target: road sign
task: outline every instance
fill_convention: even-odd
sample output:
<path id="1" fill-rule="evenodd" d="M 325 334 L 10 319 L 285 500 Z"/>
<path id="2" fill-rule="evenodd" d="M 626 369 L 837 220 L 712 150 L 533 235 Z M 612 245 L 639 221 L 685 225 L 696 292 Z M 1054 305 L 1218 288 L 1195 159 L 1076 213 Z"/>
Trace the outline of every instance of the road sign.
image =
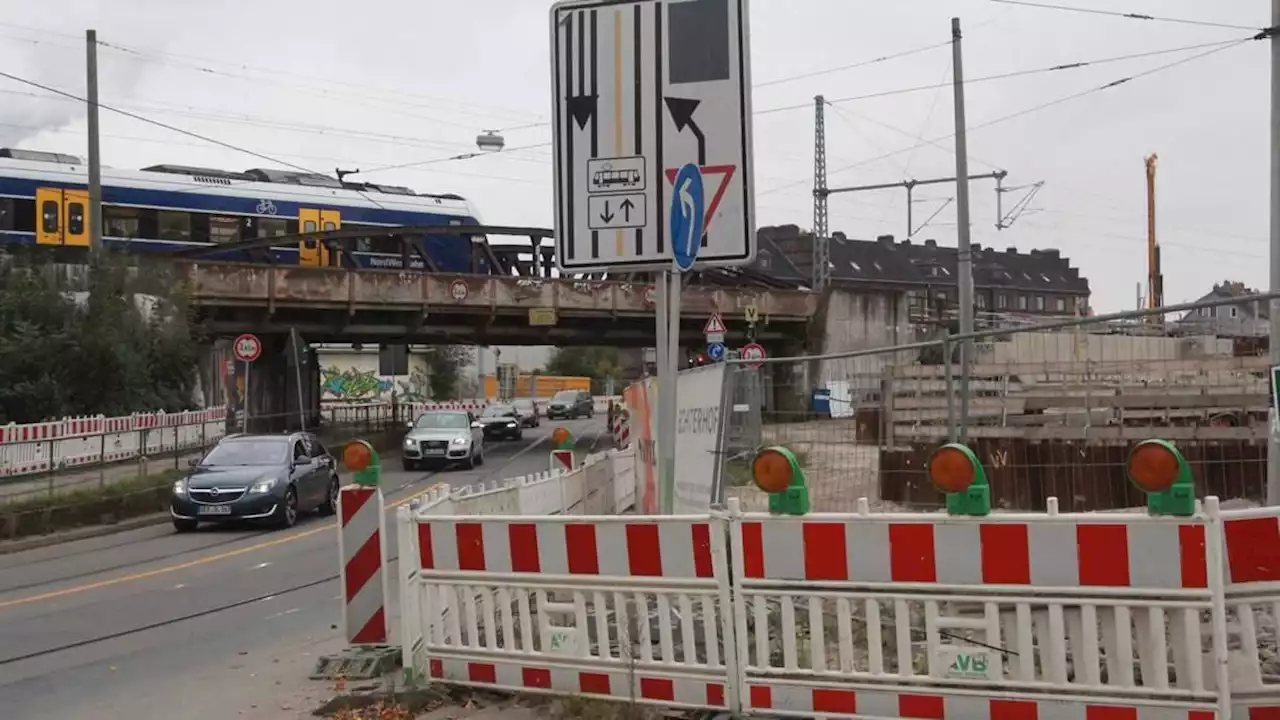
<path id="1" fill-rule="evenodd" d="M 544 326 L 556 326 L 558 319 L 557 310 L 553 307 L 539 307 L 537 308 L 529 308 L 528 315 L 529 321 L 529 325 L 533 327 Z"/>
<path id="2" fill-rule="evenodd" d="M 752 302 L 746 306 L 744 310 L 745 319 L 748 324 L 754 324 L 758 322 L 759 318 L 759 307 L 753 302 Z"/>
<path id="3" fill-rule="evenodd" d="M 242 334 L 236 338 L 233 344 L 233 350 L 235 358 L 238 361 L 247 363 L 255 361 L 260 357 L 262 350 L 262 345 L 260 340 L 256 335 L 250 334 Z"/>
<path id="4" fill-rule="evenodd" d="M 458 302 L 465 301 L 469 293 L 469 288 L 466 282 L 461 279 L 455 279 L 450 285 L 449 291 L 451 298 Z"/>
<path id="5" fill-rule="evenodd" d="M 719 362 L 724 359 L 726 348 L 725 344 L 721 342 L 717 342 L 708 344 L 706 351 L 709 358 L 713 361 Z"/>
<path id="6" fill-rule="evenodd" d="M 552 472 L 571 472 L 576 469 L 576 457 L 573 449 L 554 449 L 550 451 L 550 458 L 549 467 Z"/>
<path id="7" fill-rule="evenodd" d="M 740 359 L 743 360 L 748 367 L 759 367 L 767 357 L 767 354 L 764 347 L 757 343 L 748 343 L 741 348 L 739 355 Z"/>
<path id="8" fill-rule="evenodd" d="M 624 267 L 658 269 L 669 268 L 678 250 L 689 246 L 672 234 L 671 208 L 686 216 L 691 210 L 681 202 L 678 175 L 689 164 L 698 169 L 704 188 L 696 266 L 729 266 L 750 263 L 755 253 L 749 35 L 749 0 L 705 0 L 675 2 L 663 0 L 559 0 L 551 9 L 556 197 L 557 264 L 563 271 L 594 272 Z M 699 225 L 687 218 L 680 226 L 686 236 Z"/>
<path id="9" fill-rule="evenodd" d="M 672 196 L 670 212 L 670 237 L 675 264 L 681 270 L 691 269 L 701 249 L 705 218 L 705 198 L 701 172 L 698 166 L 693 164 L 686 164 L 679 170 L 675 183 L 675 191 Z"/>
<path id="10" fill-rule="evenodd" d="M 708 335 L 715 334 L 723 334 L 728 332 L 720 313 L 713 313 L 708 319 L 704 325 L 703 329 L 703 333 Z"/>

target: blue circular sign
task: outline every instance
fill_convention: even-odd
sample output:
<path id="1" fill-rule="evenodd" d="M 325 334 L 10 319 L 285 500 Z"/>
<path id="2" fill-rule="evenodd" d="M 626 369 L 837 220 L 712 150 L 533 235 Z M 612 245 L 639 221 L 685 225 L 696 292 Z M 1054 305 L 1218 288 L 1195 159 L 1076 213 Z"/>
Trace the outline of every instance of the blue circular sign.
<path id="1" fill-rule="evenodd" d="M 707 345 L 707 354 L 710 359 L 717 362 L 723 360 L 726 350 L 726 346 L 722 343 L 712 343 Z"/>
<path id="2" fill-rule="evenodd" d="M 689 270 L 693 265 L 699 252 L 704 228 L 705 200 L 704 186 L 700 168 L 691 162 L 681 167 L 675 179 L 670 210 L 670 235 L 675 265 L 681 270 Z"/>

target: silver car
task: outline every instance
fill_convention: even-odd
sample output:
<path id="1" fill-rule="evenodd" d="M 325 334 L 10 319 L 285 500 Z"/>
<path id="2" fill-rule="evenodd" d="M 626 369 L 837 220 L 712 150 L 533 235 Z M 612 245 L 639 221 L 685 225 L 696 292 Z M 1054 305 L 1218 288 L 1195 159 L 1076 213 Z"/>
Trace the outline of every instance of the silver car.
<path id="1" fill-rule="evenodd" d="M 421 465 L 461 463 L 467 470 L 483 463 L 484 455 L 482 426 L 466 411 L 433 410 L 421 413 L 413 422 L 408 424 L 408 431 L 403 442 L 402 455 L 404 471 L 412 471 Z"/>

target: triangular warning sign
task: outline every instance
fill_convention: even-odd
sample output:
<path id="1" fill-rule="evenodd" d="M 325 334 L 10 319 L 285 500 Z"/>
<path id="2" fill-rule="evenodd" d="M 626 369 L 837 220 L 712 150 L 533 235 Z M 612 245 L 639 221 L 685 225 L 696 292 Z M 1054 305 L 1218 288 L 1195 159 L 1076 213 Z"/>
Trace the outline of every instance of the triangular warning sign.
<path id="1" fill-rule="evenodd" d="M 703 229 L 705 234 L 710 229 L 712 220 L 736 170 L 736 165 L 718 165 L 714 166 L 699 166 L 705 182 L 709 187 L 710 176 L 718 177 L 718 184 L 713 193 L 709 193 L 710 199 L 706 206 Z M 679 168 L 667 168 L 665 172 L 669 183 L 673 185 L 679 172 Z"/>
<path id="2" fill-rule="evenodd" d="M 703 331 L 704 334 L 723 334 L 727 332 L 726 327 L 720 314 L 716 313 L 710 316 L 704 326 Z"/>
<path id="3" fill-rule="evenodd" d="M 550 468 L 552 472 L 560 471 L 565 472 L 569 472 L 574 470 L 576 465 L 576 457 L 573 450 L 561 450 L 557 449 L 550 452 Z"/>

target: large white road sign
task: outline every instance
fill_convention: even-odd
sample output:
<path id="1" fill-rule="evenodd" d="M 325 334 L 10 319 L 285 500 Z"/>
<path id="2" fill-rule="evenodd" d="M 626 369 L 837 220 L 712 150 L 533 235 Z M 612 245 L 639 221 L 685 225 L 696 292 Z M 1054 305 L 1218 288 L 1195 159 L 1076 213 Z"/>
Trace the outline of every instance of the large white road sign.
<path id="1" fill-rule="evenodd" d="M 676 177 L 686 165 L 696 166 L 702 178 L 703 233 L 696 257 L 698 267 L 748 264 L 755 254 L 748 21 L 748 0 L 561 0 L 551 10 L 555 142 L 557 262 L 562 271 L 593 272 L 621 268 L 669 268 L 672 263 L 671 215 Z M 678 209 L 690 207 L 687 193 Z"/>

